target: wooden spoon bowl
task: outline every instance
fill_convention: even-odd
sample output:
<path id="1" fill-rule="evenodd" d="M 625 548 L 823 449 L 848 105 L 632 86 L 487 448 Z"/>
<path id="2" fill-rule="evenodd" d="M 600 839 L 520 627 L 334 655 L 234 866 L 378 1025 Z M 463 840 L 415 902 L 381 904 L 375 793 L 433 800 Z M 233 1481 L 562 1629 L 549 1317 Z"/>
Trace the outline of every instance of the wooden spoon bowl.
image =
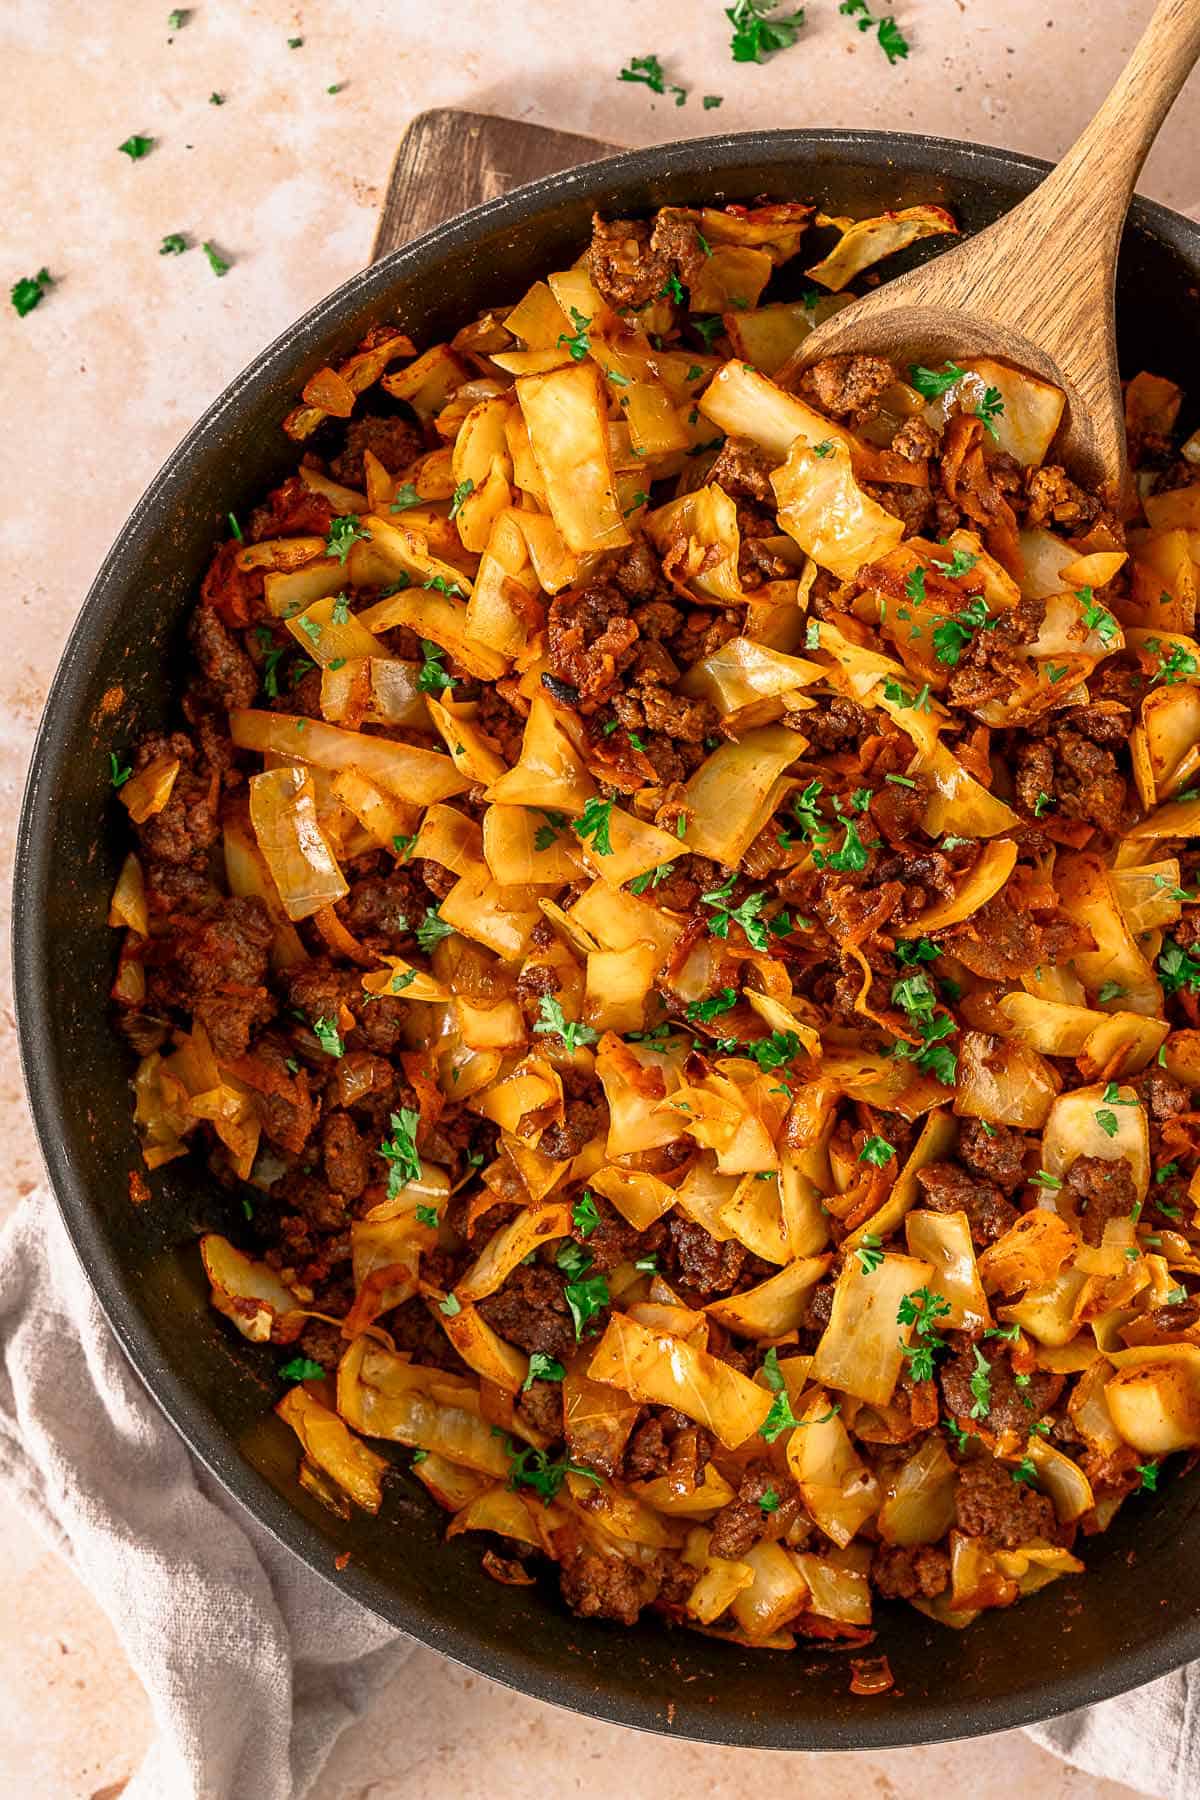
<path id="1" fill-rule="evenodd" d="M 1028 371 L 1060 387 L 1068 397 L 1055 452 L 1078 479 L 1122 502 L 1130 487 L 1117 356 L 1114 297 L 1117 253 L 1132 192 L 1148 150 L 1200 53 L 1200 0 L 1161 0 L 1129 61 L 1101 108 L 1052 173 L 1018 206 L 983 232 L 848 306 L 813 331 L 796 356 L 798 370 L 835 353 L 865 353 L 929 365 L 986 356 Z"/>

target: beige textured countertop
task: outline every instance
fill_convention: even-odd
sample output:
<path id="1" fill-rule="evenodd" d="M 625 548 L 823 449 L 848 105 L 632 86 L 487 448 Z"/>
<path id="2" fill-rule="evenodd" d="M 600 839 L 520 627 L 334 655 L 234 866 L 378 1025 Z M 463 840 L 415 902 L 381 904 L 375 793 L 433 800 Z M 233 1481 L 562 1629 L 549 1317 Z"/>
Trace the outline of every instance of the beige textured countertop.
<path id="1" fill-rule="evenodd" d="M 3 287 L 47 265 L 57 286 L 28 319 L 0 312 L 0 368 L 8 426 L 0 443 L 0 584 L 7 620 L 0 672 L 0 839 L 5 899 L 20 789 L 43 694 L 93 573 L 140 491 L 194 418 L 264 343 L 366 261 L 391 156 L 407 121 L 419 109 L 455 103 L 635 144 L 768 124 L 866 126 L 941 133 L 1055 157 L 1105 92 L 1151 6 L 1138 0 L 895 0 L 913 55 L 895 68 L 838 13 L 837 0 L 811 0 L 801 42 L 763 67 L 733 65 L 720 0 L 514 0 L 498 8 L 473 0 L 333 0 L 293 7 L 276 0 L 197 0 L 171 43 L 166 0 L 108 0 L 88 8 L 9 0 L 0 19 L 5 86 L 0 142 L 6 175 Z M 403 1679 L 403 1711 L 386 1703 L 343 1741 L 317 1791 L 320 1800 L 407 1800 L 437 1785 L 468 1800 L 539 1789 L 669 1800 L 701 1790 L 717 1799 L 762 1789 L 785 1771 L 779 1757 L 643 1741 L 635 1759 L 632 1739 L 516 1696 L 422 1652 Z M 0 1551 L 8 1601 L 0 1618 L 0 1794 L 63 1800 L 109 1800 L 135 1765 L 150 1728 L 148 1706 L 103 1614 L 6 1504 L 0 1506 Z M 1127 1790 L 1069 1774 L 1017 1736 L 969 1746 L 787 1764 L 812 1796 L 914 1796 L 930 1791 L 1004 1800 L 1025 1788 L 1046 1800 L 1118 1800 Z M 12 1179 L 0 1213 L 38 1179 L 39 1165 L 21 1093 L 6 972 L 0 1003 L 0 1131 Z M 1185 211 L 1200 207 L 1195 83 L 1168 121 L 1141 189 Z M 627 58 L 652 52 L 693 96 L 684 109 L 614 78 Z M 170 231 L 213 240 L 233 268 L 217 281 L 199 250 L 159 257 L 158 243 Z M 155 138 L 153 154 L 134 164 L 116 150 L 131 132 Z M 723 94 L 720 110 L 702 111 L 701 93 Z"/>

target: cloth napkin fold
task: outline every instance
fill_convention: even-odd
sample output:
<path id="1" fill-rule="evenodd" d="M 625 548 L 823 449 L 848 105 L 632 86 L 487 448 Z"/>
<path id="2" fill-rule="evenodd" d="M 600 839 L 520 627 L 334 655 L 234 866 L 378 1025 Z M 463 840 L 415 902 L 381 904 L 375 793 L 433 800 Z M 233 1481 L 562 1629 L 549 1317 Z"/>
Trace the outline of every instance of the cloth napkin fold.
<path id="1" fill-rule="evenodd" d="M 64 1555 L 109 1617 L 150 1699 L 157 1735 L 123 1800 L 303 1800 L 342 1731 L 363 1714 L 413 1650 L 412 1642 L 325 1583 L 266 1533 L 195 1461 L 135 1375 L 102 1316 L 50 1194 L 43 1189 L 23 1201 L 0 1237 L 0 1483 Z M 1035 1741 L 1077 1767 L 1165 1800 L 1193 1800 L 1200 1787 L 1200 1668 L 1200 1663 L 1117 1700 L 1029 1729 Z"/>

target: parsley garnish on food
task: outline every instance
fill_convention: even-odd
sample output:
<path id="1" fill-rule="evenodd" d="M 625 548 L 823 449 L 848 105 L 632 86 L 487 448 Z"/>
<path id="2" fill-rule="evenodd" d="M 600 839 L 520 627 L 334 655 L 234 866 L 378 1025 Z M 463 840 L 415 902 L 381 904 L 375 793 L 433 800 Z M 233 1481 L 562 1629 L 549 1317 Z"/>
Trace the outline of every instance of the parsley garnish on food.
<path id="1" fill-rule="evenodd" d="M 687 90 L 667 81 L 661 63 L 656 55 L 652 54 L 642 57 L 632 57 L 628 65 L 620 70 L 617 79 L 621 81 L 646 85 L 655 93 L 661 95 L 669 92 L 674 96 L 676 106 L 682 106 L 687 99 Z"/>
<path id="2" fill-rule="evenodd" d="M 333 1058 L 340 1059 L 344 1054 L 344 1045 L 336 1020 L 330 1017 L 318 1017 L 312 1024 L 313 1032 L 324 1051 Z"/>
<path id="3" fill-rule="evenodd" d="M 675 867 L 674 862 L 668 862 L 647 871 L 630 881 L 628 891 L 639 896 L 644 894 L 649 887 L 656 887 L 669 878 Z M 633 746 L 639 749 L 643 747 L 638 743 Z M 630 743 L 634 741 L 631 735 Z"/>
<path id="4" fill-rule="evenodd" d="M 420 948 L 428 954 L 441 940 L 453 933 L 454 927 L 441 919 L 438 908 L 427 906 L 424 919 L 417 928 L 415 935 Z"/>
<path id="5" fill-rule="evenodd" d="M 586 1238 L 600 1224 L 600 1216 L 593 1197 L 589 1190 L 585 1190 L 582 1196 L 573 1206 L 572 1217 L 574 1228 Z"/>
<path id="6" fill-rule="evenodd" d="M 568 1052 L 573 1053 L 579 1045 L 589 1045 L 598 1041 L 598 1034 L 592 1027 L 566 1019 L 560 1002 L 551 995 L 542 995 L 539 1004 L 539 1018 L 532 1028 L 536 1034 L 556 1034 L 560 1036 Z"/>
<path id="7" fill-rule="evenodd" d="M 110 751 L 110 779 L 113 789 L 120 789 L 132 776 L 133 771 L 130 765 L 121 766 L 115 753 Z"/>
<path id="8" fill-rule="evenodd" d="M 1164 652 L 1160 639 L 1146 640 L 1145 648 L 1155 654 L 1159 660 L 1158 669 L 1151 679 L 1150 686 L 1161 680 L 1166 685 L 1173 685 L 1184 678 L 1197 675 L 1197 662 L 1195 656 L 1177 643 Z"/>
<path id="9" fill-rule="evenodd" d="M 922 604 L 926 598 L 926 572 L 923 566 L 917 565 L 908 574 L 905 581 L 905 591 L 908 598 L 915 604 Z"/>
<path id="10" fill-rule="evenodd" d="M 133 134 L 118 147 L 119 152 L 126 154 L 133 162 L 142 159 L 149 154 L 154 145 L 155 139 L 137 134 Z"/>
<path id="11" fill-rule="evenodd" d="M 453 522 L 457 517 L 465 500 L 474 492 L 475 482 L 469 476 L 456 486 L 452 499 L 450 510 L 448 516 L 449 521 Z"/>
<path id="12" fill-rule="evenodd" d="M 229 261 L 222 257 L 211 241 L 204 241 L 201 247 L 212 271 L 215 276 L 222 277 L 228 272 L 231 265 Z"/>
<path id="13" fill-rule="evenodd" d="M 1060 1190 L 1063 1185 L 1061 1179 L 1040 1168 L 1030 1179 L 1031 1183 L 1052 1191 Z"/>
<path id="14" fill-rule="evenodd" d="M 439 1215 L 436 1207 L 425 1205 L 418 1205 L 415 1210 L 415 1216 L 417 1223 L 427 1228 L 436 1229 L 439 1223 Z"/>
<path id="15" fill-rule="evenodd" d="M 797 1423 L 791 1408 L 783 1375 L 779 1368 L 777 1350 L 773 1347 L 766 1352 L 762 1366 L 764 1376 L 768 1387 L 775 1397 L 770 1410 L 759 1430 L 759 1434 L 769 1443 L 773 1443 L 785 1430 L 795 1427 Z"/>
<path id="16" fill-rule="evenodd" d="M 395 497 L 390 506 L 390 512 L 397 513 L 424 504 L 422 497 L 411 482 L 405 482 L 397 489 Z"/>
<path id="17" fill-rule="evenodd" d="M 949 579 L 959 579 L 973 568 L 978 561 L 978 555 L 959 548 L 953 551 L 950 561 L 933 560 L 933 566 L 945 575 Z"/>
<path id="18" fill-rule="evenodd" d="M 895 947 L 895 957 L 901 964 L 910 965 L 937 960 L 941 952 L 938 946 L 925 936 L 916 939 L 898 940 Z"/>
<path id="19" fill-rule="evenodd" d="M 603 1274 L 567 1282 L 564 1288 L 564 1294 L 573 1319 L 577 1341 L 582 1340 L 585 1326 L 609 1304 L 610 1295 L 607 1282 Z"/>
<path id="20" fill-rule="evenodd" d="M 53 279 L 44 266 L 35 276 L 17 279 L 10 291 L 11 302 L 19 317 L 24 317 L 40 303 L 47 288 L 53 285 Z"/>
<path id="21" fill-rule="evenodd" d="M 1037 1474 L 1036 1465 L 1031 1457 L 1027 1455 L 1010 1471 L 1013 1482 L 1031 1485 L 1036 1484 Z"/>
<path id="22" fill-rule="evenodd" d="M 561 1381 L 565 1378 L 565 1367 L 556 1359 L 542 1352 L 534 1351 L 530 1356 L 528 1373 L 521 1389 L 521 1393 L 528 1392 L 534 1380 Z"/>
<path id="23" fill-rule="evenodd" d="M 938 618 L 933 629 L 933 640 L 937 661 L 949 666 L 957 666 L 963 650 L 969 646 L 976 631 L 998 622 L 990 619 L 986 601 L 981 596 L 970 600 L 956 615 Z"/>
<path id="24" fill-rule="evenodd" d="M 805 14 L 803 6 L 787 14 L 775 14 L 771 11 L 776 0 L 735 0 L 735 4 L 726 10 L 726 16 L 733 28 L 729 48 L 734 62 L 762 62 L 772 54 L 792 46 L 805 22 Z"/>
<path id="25" fill-rule="evenodd" d="M 825 857 L 818 851 L 814 851 L 813 858 L 818 867 L 825 866 L 837 872 L 857 872 L 865 869 L 869 860 L 869 850 L 862 840 L 856 824 L 850 819 L 843 820 L 845 829 L 841 848 Z"/>
<path id="26" fill-rule="evenodd" d="M 454 1317 L 461 1313 L 462 1305 L 456 1295 L 451 1292 L 438 1304 L 438 1310 L 447 1317 Z M 389 1197 L 395 1197 L 392 1193 L 392 1177 L 395 1173 L 394 1168 L 389 1174 Z M 397 1192 L 402 1183 L 397 1182 Z"/>
<path id="27" fill-rule="evenodd" d="M 894 1147 L 885 1139 L 879 1136 L 872 1135 L 866 1139 L 858 1155 L 858 1160 L 879 1167 L 885 1166 L 895 1155 Z"/>
<path id="28" fill-rule="evenodd" d="M 1035 801 L 1034 810 L 1034 817 L 1040 819 L 1048 807 L 1054 805 L 1054 798 L 1043 791 L 1039 791 Z"/>
<path id="29" fill-rule="evenodd" d="M 433 590 L 451 598 L 465 598 L 464 592 L 456 583 L 447 581 L 444 576 L 437 574 L 422 583 L 422 589 L 427 590 Z"/>
<path id="30" fill-rule="evenodd" d="M 1148 1463 L 1144 1465 L 1134 1465 L 1135 1472 L 1141 1477 L 1140 1489 L 1151 1493 L 1156 1492 L 1159 1471 L 1158 1464 Z"/>
<path id="31" fill-rule="evenodd" d="M 588 330 L 592 322 L 591 318 L 572 305 L 570 309 L 571 320 L 576 329 L 573 335 L 562 333 L 557 340 L 557 345 L 566 348 L 571 359 L 577 362 L 582 360 L 589 353 L 590 341 Z"/>
<path id="32" fill-rule="evenodd" d="M 987 386 L 976 413 L 988 434 L 994 442 L 999 442 L 999 432 L 994 420 L 1005 411 L 1002 395 L 996 387 Z"/>
<path id="33" fill-rule="evenodd" d="M 677 274 L 672 272 L 668 277 L 658 297 L 671 299 L 677 305 L 684 305 L 686 296 L 681 282 Z"/>
<path id="34" fill-rule="evenodd" d="M 422 638 L 420 642 L 424 658 L 417 680 L 417 685 L 420 690 L 429 693 L 437 693 L 454 686 L 454 680 L 443 667 L 441 660 L 445 654 L 444 649 L 430 640 Z"/>
<path id="35" fill-rule="evenodd" d="M 319 622 L 302 616 L 297 622 L 300 628 L 315 646 L 319 642 L 322 632 L 322 628 Z"/>
<path id="36" fill-rule="evenodd" d="M 934 1351 L 945 1347 L 946 1341 L 933 1327 L 937 1320 L 950 1314 L 951 1308 L 947 1300 L 924 1286 L 901 1298 L 897 1314 L 897 1324 L 914 1326 L 914 1341 L 901 1345 L 902 1354 L 908 1361 L 910 1378 L 916 1382 L 932 1379 Z"/>
<path id="37" fill-rule="evenodd" d="M 593 851 L 600 855 L 612 854 L 610 831 L 613 801 L 593 796 L 586 802 L 581 816 L 571 821 L 571 828 L 582 842 L 590 839 Z"/>
<path id="38" fill-rule="evenodd" d="M 912 1061 L 917 1069 L 932 1074 L 944 1085 L 953 1085 L 957 1074 L 957 1057 L 954 1051 L 942 1041 L 958 1029 L 953 1019 L 946 1011 L 935 1011 L 935 995 L 927 977 L 919 972 L 894 983 L 891 993 L 892 1003 L 901 1007 L 924 1041 L 920 1049 L 902 1040 L 897 1042 L 892 1051 L 893 1056 Z"/>
<path id="39" fill-rule="evenodd" d="M 279 1372 L 280 1378 L 294 1383 L 325 1378 L 326 1370 L 322 1364 L 304 1355 L 298 1355 L 281 1366 Z"/>
<path id="40" fill-rule="evenodd" d="M 1102 1131 L 1111 1139 L 1117 1135 L 1119 1127 L 1118 1121 L 1115 1114 L 1111 1110 L 1102 1109 L 1096 1111 L 1095 1118 Z"/>
<path id="41" fill-rule="evenodd" d="M 718 1015 L 731 1009 L 737 1004 L 737 993 L 732 987 L 725 987 L 709 998 L 688 1003 L 686 1016 L 690 1022 L 708 1022 Z"/>
<path id="42" fill-rule="evenodd" d="M 794 842 L 807 840 L 814 844 L 822 844 L 832 836 L 832 829 L 817 809 L 817 802 L 824 785 L 819 779 L 814 779 L 797 795 L 792 798 L 792 813 L 799 828 L 798 834 L 784 833 L 778 841 L 785 847 L 790 847 Z"/>
<path id="43" fill-rule="evenodd" d="M 356 541 L 370 541 L 371 533 L 361 527 L 359 515 L 349 514 L 335 517 L 331 520 L 325 547 L 327 556 L 336 556 L 340 564 L 345 565 L 350 550 Z"/>
<path id="44" fill-rule="evenodd" d="M 908 57 L 909 46 L 891 14 L 879 19 L 872 17 L 869 11 L 868 0 L 842 0 L 839 9 L 840 13 L 853 18 L 859 30 L 865 32 L 875 29 L 878 43 L 890 65 Z"/>
<path id="45" fill-rule="evenodd" d="M 863 1236 L 861 1245 L 855 1248 L 854 1254 L 859 1263 L 861 1272 L 864 1276 L 869 1276 L 879 1267 L 884 1259 L 881 1236 L 866 1231 Z"/>
<path id="46" fill-rule="evenodd" d="M 398 995 L 414 983 L 417 978 L 417 971 L 411 969 L 403 972 L 397 971 L 393 973 L 388 982 L 388 992 L 393 995 Z"/>
<path id="47" fill-rule="evenodd" d="M 420 1121 L 418 1112 L 409 1107 L 390 1114 L 391 1135 L 383 1140 L 379 1147 L 379 1154 L 388 1164 L 387 1198 L 394 1199 L 407 1183 L 421 1178 L 422 1168 L 416 1145 L 416 1136 Z"/>
<path id="48" fill-rule="evenodd" d="M 745 1055 L 756 1062 L 761 1070 L 766 1073 L 783 1066 L 794 1059 L 799 1054 L 802 1047 L 798 1034 L 790 1030 L 773 1032 L 767 1036 L 745 1044 L 742 1048 Z"/>
<path id="49" fill-rule="evenodd" d="M 973 1403 L 969 1417 L 975 1419 L 987 1417 L 991 1407 L 991 1365 L 976 1345 L 973 1349 L 975 1369 L 970 1379 L 970 1387 Z"/>
<path id="50" fill-rule="evenodd" d="M 184 253 L 188 249 L 187 241 L 184 235 L 180 233 L 172 233 L 164 236 L 160 245 L 159 255 L 176 255 Z"/>
<path id="51" fill-rule="evenodd" d="M 701 902 L 716 909 L 716 916 L 709 922 L 710 935 L 723 939 L 728 939 L 730 923 L 736 923 L 741 927 L 751 947 L 764 952 L 768 947 L 767 925 L 759 916 L 767 895 L 763 892 L 751 893 L 734 909 L 724 904 L 732 895 L 737 878 L 735 873 L 720 888 L 701 895 Z"/>
<path id="52" fill-rule="evenodd" d="M 826 458 L 833 453 L 833 440 L 827 439 L 822 442 L 817 444 L 812 447 L 815 455 L 822 459 Z"/>
<path id="53" fill-rule="evenodd" d="M 1113 615 L 1095 600 L 1091 586 L 1086 586 L 1077 592 L 1077 597 L 1081 604 L 1083 620 L 1088 629 L 1096 631 L 1104 644 L 1108 646 L 1112 644 L 1119 629 L 1117 622 Z"/>
<path id="54" fill-rule="evenodd" d="M 691 314 L 688 321 L 702 339 L 708 352 L 712 352 L 714 340 L 722 334 L 723 320 L 719 314 L 703 317 Z"/>
<path id="55" fill-rule="evenodd" d="M 534 837 L 534 851 L 545 852 L 557 841 L 558 832 L 565 828 L 567 822 L 565 814 L 553 810 L 539 809 L 548 823 L 538 828 Z"/>
<path id="56" fill-rule="evenodd" d="M 940 372 L 920 366 L 910 366 L 910 378 L 912 386 L 926 399 L 933 399 L 942 396 L 959 381 L 963 378 L 965 371 L 949 360 Z"/>
<path id="57" fill-rule="evenodd" d="M 519 1448 L 512 1438 L 494 1426 L 493 1431 L 504 1439 L 505 1452 L 509 1459 L 508 1488 L 530 1487 L 543 1499 L 544 1504 L 549 1505 L 558 1494 L 568 1474 L 575 1474 L 600 1485 L 600 1477 L 591 1470 L 566 1458 L 556 1462 L 552 1461 L 547 1451 L 526 1445 Z"/>

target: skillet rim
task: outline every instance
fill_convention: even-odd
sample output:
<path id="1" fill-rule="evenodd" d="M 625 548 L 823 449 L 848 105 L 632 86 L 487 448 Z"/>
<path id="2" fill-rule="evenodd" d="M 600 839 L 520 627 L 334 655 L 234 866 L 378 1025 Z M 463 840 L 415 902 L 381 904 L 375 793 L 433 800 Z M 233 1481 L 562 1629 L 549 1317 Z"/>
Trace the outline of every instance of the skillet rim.
<path id="1" fill-rule="evenodd" d="M 20 814 L 14 858 L 12 949 L 18 1040 L 27 1095 L 50 1183 L 69 1237 L 107 1322 L 150 1396 L 201 1463 L 270 1535 L 327 1582 L 417 1641 L 517 1691 L 591 1717 L 685 1740 L 798 1751 L 877 1750 L 982 1736 L 1054 1717 L 1138 1688 L 1200 1655 L 1200 1617 L 1168 1629 L 1152 1644 L 1118 1650 L 1093 1671 L 1052 1675 L 995 1700 L 908 1699 L 904 1713 L 864 1706 L 852 1725 L 759 1713 L 733 1716 L 685 1699 L 666 1714 L 652 1692 L 635 1696 L 602 1691 L 585 1660 L 555 1663 L 483 1644 L 472 1631 L 420 1607 L 352 1560 L 336 1577 L 331 1571 L 328 1540 L 239 1454 L 232 1436 L 207 1417 L 203 1403 L 170 1368 L 74 1167 L 59 1124 L 70 1104 L 54 1064 L 49 975 L 52 958 L 50 827 L 56 798 L 79 731 L 87 683 L 98 646 L 120 626 L 120 602 L 139 566 L 140 532 L 159 512 L 186 501 L 198 452 L 250 409 L 259 389 L 306 357 L 367 299 L 386 300 L 395 284 L 471 249 L 497 222 L 525 223 L 551 201 L 603 187 L 615 188 L 704 171 L 715 177 L 748 164 L 827 167 L 858 155 L 881 170 L 945 172 L 1030 186 L 1053 165 L 1022 153 L 921 134 L 812 128 L 723 134 L 627 151 L 540 179 L 452 218 L 356 274 L 318 302 L 253 358 L 191 427 L 146 488 L 101 565 L 67 640 L 37 729 Z M 1158 203 L 1135 198 L 1132 222 L 1180 253 L 1200 272 L 1200 224 Z"/>

